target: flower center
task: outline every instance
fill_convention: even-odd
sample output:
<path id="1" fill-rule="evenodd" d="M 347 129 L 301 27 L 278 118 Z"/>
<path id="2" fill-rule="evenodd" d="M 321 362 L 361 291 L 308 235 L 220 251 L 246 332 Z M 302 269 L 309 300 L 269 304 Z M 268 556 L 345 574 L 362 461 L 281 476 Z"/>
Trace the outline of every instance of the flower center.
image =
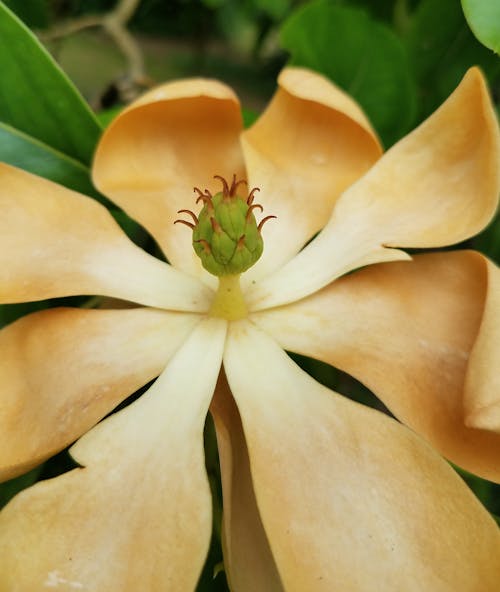
<path id="1" fill-rule="evenodd" d="M 179 213 L 185 213 L 192 217 L 192 221 L 178 219 L 174 223 L 181 223 L 191 228 L 193 232 L 193 248 L 200 258 L 204 268 L 221 279 L 227 276 L 238 276 L 256 263 L 263 251 L 263 243 L 261 232 L 264 222 L 276 216 L 267 216 L 257 224 L 254 214 L 255 209 L 263 210 L 263 206 L 254 202 L 255 194 L 260 188 L 253 188 L 246 197 L 239 196 L 237 191 L 240 186 L 247 183 L 243 179 L 238 181 L 234 174 L 230 187 L 223 177 L 217 175 L 213 178 L 221 179 L 223 190 L 213 196 L 208 189 L 201 191 L 197 186 L 194 190 L 198 195 L 196 203 L 203 202 L 203 207 L 198 216 L 190 210 L 179 210 Z M 235 290 L 233 285 L 231 292 Z"/>
<path id="2" fill-rule="evenodd" d="M 247 183 L 243 179 L 238 181 L 234 175 L 230 186 L 223 177 L 215 175 L 222 183 L 222 191 L 213 196 L 207 188 L 203 191 L 196 187 L 194 189 L 198 196 L 195 203 L 203 202 L 203 206 L 198 216 L 190 210 L 184 209 L 177 213 L 187 213 L 193 221 L 178 219 L 174 223 L 182 223 L 193 230 L 192 244 L 196 254 L 200 257 L 203 267 L 212 274 L 218 276 L 219 285 L 209 312 L 211 316 L 221 317 L 231 321 L 247 317 L 248 311 L 240 286 L 240 275 L 252 266 L 260 257 L 263 251 L 262 228 L 266 221 L 277 216 L 266 216 L 257 224 L 254 214 L 255 209 L 263 210 L 263 206 L 254 202 L 255 193 L 260 189 L 255 187 L 244 198 L 236 193 L 240 186 Z"/>

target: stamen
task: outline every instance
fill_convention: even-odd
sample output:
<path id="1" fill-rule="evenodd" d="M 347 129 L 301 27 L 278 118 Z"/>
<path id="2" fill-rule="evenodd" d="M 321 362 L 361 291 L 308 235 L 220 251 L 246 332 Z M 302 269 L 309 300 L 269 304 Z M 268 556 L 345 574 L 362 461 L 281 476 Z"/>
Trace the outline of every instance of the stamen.
<path id="1" fill-rule="evenodd" d="M 189 227 L 194 231 L 195 225 L 188 221 L 180 219 L 178 219 L 174 221 L 174 224 L 180 223 L 185 225 Z"/>
<path id="2" fill-rule="evenodd" d="M 234 197 L 236 190 L 239 185 L 243 184 L 247 185 L 247 181 L 244 179 L 242 179 L 238 181 L 236 181 L 236 176 L 234 173 L 233 178 L 233 179 L 230 190 L 230 197 Z"/>
<path id="3" fill-rule="evenodd" d="M 227 182 L 224 177 L 223 177 L 219 175 L 214 175 L 215 180 L 216 179 L 218 179 L 222 182 L 223 188 L 223 197 L 225 198 L 229 196 L 230 194 L 229 188 Z"/>
<path id="4" fill-rule="evenodd" d="M 202 197 L 204 197 L 204 192 L 201 191 L 198 187 L 194 187 L 194 189 L 193 190 L 198 193 L 199 197 L 198 199 Z M 195 202 L 198 203 L 198 200 Z"/>
<path id="5" fill-rule="evenodd" d="M 249 206 L 249 207 L 246 214 L 246 221 L 248 222 L 249 220 L 253 209 L 258 208 L 262 213 L 263 209 L 262 205 L 258 204 L 253 204 Z"/>
<path id="6" fill-rule="evenodd" d="M 205 189 L 205 192 L 201 192 L 200 188 L 195 187 L 194 190 L 198 192 L 198 198 L 196 199 L 196 203 L 197 205 L 200 201 L 202 201 L 204 205 L 206 205 L 208 210 L 210 214 L 213 214 L 214 210 L 214 206 L 212 200 L 213 196 L 212 195 L 208 189 Z"/>
<path id="7" fill-rule="evenodd" d="M 190 210 L 186 209 L 180 209 L 182 210 L 178 210 L 177 213 L 186 213 L 190 215 L 192 217 L 195 224 L 195 225 L 198 224 L 198 218 L 195 213 Z"/>
<path id="8" fill-rule="evenodd" d="M 260 232 L 265 222 L 266 222 L 271 219 L 276 218 L 278 217 L 274 215 L 269 215 L 262 219 L 258 225 L 258 228 L 259 232 Z"/>
<path id="9" fill-rule="evenodd" d="M 246 200 L 247 205 L 251 205 L 253 202 L 255 196 L 255 192 L 260 191 L 260 188 L 258 187 L 254 187 L 250 192 L 247 198 L 247 202 Z"/>

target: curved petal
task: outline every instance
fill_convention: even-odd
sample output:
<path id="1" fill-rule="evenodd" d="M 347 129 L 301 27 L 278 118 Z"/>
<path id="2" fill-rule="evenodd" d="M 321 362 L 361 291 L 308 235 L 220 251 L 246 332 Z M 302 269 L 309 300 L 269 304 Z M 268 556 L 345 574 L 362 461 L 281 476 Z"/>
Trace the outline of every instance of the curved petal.
<path id="1" fill-rule="evenodd" d="M 497 121 L 483 77 L 477 68 L 472 68 L 448 100 L 424 123 L 388 151 L 367 174 L 345 192 L 338 201 L 328 225 L 304 250 L 277 273 L 254 286 L 248 296 L 250 306 L 254 309 L 275 306 L 297 300 L 319 289 L 346 272 L 371 263 L 408 258 L 403 252 L 387 247 L 435 247 L 459 242 L 479 232 L 489 221 L 495 212 L 500 191 L 500 138 Z"/>
<path id="2" fill-rule="evenodd" d="M 215 395 L 210 408 L 215 423 L 221 470 L 223 494 L 223 546 L 225 571 L 231 590 L 239 592 L 280 592 L 284 590 L 270 549 L 257 506 L 251 475 L 247 449 L 239 415 L 223 373 L 219 379 Z"/>
<path id="3" fill-rule="evenodd" d="M 166 84 L 149 92 L 121 113 L 106 130 L 98 146 L 93 167 L 93 181 L 99 189 L 145 227 L 158 242 L 170 262 L 178 268 L 195 275 L 207 276 L 192 248 L 192 233 L 181 225 L 173 226 L 180 209 L 196 208 L 193 190 L 195 186 L 219 191 L 218 182 L 212 178 L 217 174 L 230 179 L 234 173 L 241 177 L 246 176 L 239 141 L 242 124 L 239 102 L 230 88 L 214 80 L 190 79 Z"/>
<path id="4" fill-rule="evenodd" d="M 249 452 L 251 470 L 259 509 L 285 589 L 289 592 L 347 590 L 372 592 L 375 581 L 378 589 L 390 592 L 431 590 L 435 592 L 494 590 L 500 578 L 500 535 L 496 524 L 451 467 L 410 430 L 379 412 L 353 402 L 323 387 L 299 369 L 271 339 L 247 323 L 231 325 L 224 357 L 227 378 L 240 412 Z"/>
<path id="5" fill-rule="evenodd" d="M 165 371 L 147 393 L 128 407 L 105 420 L 80 440 L 70 451 L 83 467 L 36 485 L 15 497 L 0 514 L 1 590 L 38 590 L 44 587 L 78 588 L 90 592 L 135 592 L 139 590 L 187 592 L 194 589 L 207 553 L 211 532 L 211 507 L 210 492 L 204 465 L 203 432 L 204 421 L 220 367 L 226 324 L 220 320 L 209 320 L 200 324 L 173 358 Z"/>
<path id="6" fill-rule="evenodd" d="M 170 358 L 199 320 L 199 316 L 146 309 L 118 310 L 114 311 L 69 309 L 48 310 L 28 315 L 0 331 L 0 382 L 2 390 L 0 410 L 0 480 L 8 479 L 33 467 L 71 443 L 93 426 L 129 395 L 160 374 Z"/>
<path id="7" fill-rule="evenodd" d="M 498 304 L 500 271 L 478 253 L 465 251 L 419 255 L 410 263 L 394 263 L 369 267 L 341 279 L 314 295 L 288 306 L 254 315 L 254 320 L 286 349 L 317 358 L 348 372 L 369 387 L 399 419 L 423 435 L 444 455 L 457 464 L 488 479 L 500 482 L 500 430 L 497 422 L 500 392 L 498 387 L 499 349 Z"/>
<path id="8" fill-rule="evenodd" d="M 327 223 L 338 196 L 371 167 L 381 154 L 382 150 L 375 133 L 360 107 L 342 91 L 321 75 L 303 68 L 291 67 L 283 69 L 278 79 L 279 88 L 265 112 L 251 128 L 243 133 L 242 142 L 250 183 L 262 189 L 257 200 L 265 206 L 264 215 L 277 215 L 277 220 L 267 225 L 264 231 L 265 250 L 260 260 L 246 275 L 246 281 L 255 280 L 273 271 L 298 252 L 303 245 Z"/>
<path id="9" fill-rule="evenodd" d="M 494 431 L 500 435 L 500 287 L 500 269 L 491 262 L 485 259 L 481 262 L 486 267 L 487 277 L 487 291 L 484 303 L 484 308 L 479 332 L 471 352 L 467 369 L 464 398 L 465 422 L 468 427 Z"/>
<path id="10" fill-rule="evenodd" d="M 147 305 L 184 311 L 206 311 L 210 303 L 211 291 L 196 280 L 183 274 L 144 252 L 129 240 L 106 209 L 96 201 L 44 179 L 0 162 L 0 304 L 37 300 L 71 295 L 98 294 L 136 302 Z"/>

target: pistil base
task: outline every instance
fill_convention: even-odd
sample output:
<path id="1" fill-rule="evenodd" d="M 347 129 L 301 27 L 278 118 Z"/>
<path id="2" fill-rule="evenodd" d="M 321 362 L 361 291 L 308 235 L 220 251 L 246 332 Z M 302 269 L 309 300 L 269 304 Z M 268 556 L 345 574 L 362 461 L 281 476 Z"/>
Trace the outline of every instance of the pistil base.
<path id="1" fill-rule="evenodd" d="M 240 285 L 240 274 L 232 275 L 219 276 L 219 286 L 211 307 L 209 313 L 212 316 L 223 318 L 230 321 L 242 319 L 246 317 L 248 313 L 248 309 L 244 300 Z"/>

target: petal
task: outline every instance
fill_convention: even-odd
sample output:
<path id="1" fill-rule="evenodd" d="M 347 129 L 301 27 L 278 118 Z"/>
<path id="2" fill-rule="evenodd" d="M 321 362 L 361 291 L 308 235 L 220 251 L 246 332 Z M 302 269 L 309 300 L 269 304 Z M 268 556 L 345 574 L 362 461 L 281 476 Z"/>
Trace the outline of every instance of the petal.
<path id="1" fill-rule="evenodd" d="M 96 294 L 114 297 L 152 306 L 188 311 L 205 311 L 209 305 L 211 292 L 199 282 L 183 274 L 144 252 L 129 240 L 106 209 L 96 201 L 44 179 L 0 162 L 0 303 L 10 303 L 84 294 Z"/>
<path id="2" fill-rule="evenodd" d="M 70 451 L 82 467 L 54 479 L 42 482 L 16 496 L 0 514 L 0 550 L 2 558 L 0 585 L 1 590 L 35 590 L 60 584 L 63 589 L 81 589 L 89 592 L 188 591 L 194 589 L 207 553 L 211 532 L 211 498 L 204 465 L 203 428 L 206 413 L 219 371 L 225 334 L 225 321 L 209 320 L 199 325 L 174 357 L 163 374 L 145 395 L 127 408 L 105 420 L 80 440 Z"/>
<path id="3" fill-rule="evenodd" d="M 244 166 L 239 141 L 242 124 L 239 102 L 230 88 L 214 80 L 191 79 L 166 84 L 149 92 L 121 113 L 106 130 L 98 146 L 93 167 L 93 181 L 99 189 L 145 227 L 157 241 L 173 265 L 192 274 L 207 276 L 193 250 L 191 233 L 181 225 L 173 226 L 180 209 L 195 208 L 194 186 L 219 191 L 218 182 L 212 178 L 216 174 L 231 178 L 233 174 L 244 177 Z"/>
<path id="4" fill-rule="evenodd" d="M 107 311 L 60 308 L 34 313 L 19 320 L 0 331 L 0 383 L 2 387 L 2 403 L 0 407 L 0 480 L 8 479 L 33 467 L 71 443 L 93 426 L 129 395 L 160 374 L 169 359 L 199 320 L 196 315 L 141 309 Z"/>
<path id="5" fill-rule="evenodd" d="M 495 523 L 452 468 L 410 430 L 379 412 L 355 403 L 328 390 L 299 369 L 271 339 L 248 323 L 231 325 L 224 357 L 227 378 L 240 412 L 249 452 L 251 470 L 259 509 L 285 589 L 289 592 L 346 590 L 372 592 L 377 581 L 377 589 L 395 592 L 429 590 L 440 592 L 494 590 L 500 578 L 500 534 Z"/>
<path id="6" fill-rule="evenodd" d="M 491 262 L 484 258 L 483 263 L 486 267 L 487 279 L 485 303 L 479 332 L 471 352 L 468 366 L 465 386 L 464 405 L 466 415 L 465 422 L 468 427 L 495 431 L 500 435 L 500 321 L 500 269 Z"/>
<path id="7" fill-rule="evenodd" d="M 283 70 L 278 79 L 279 88 L 267 109 L 254 125 L 243 134 L 243 147 L 251 186 L 260 186 L 259 200 L 265 206 L 265 215 L 277 215 L 277 221 L 267 224 L 264 231 L 265 251 L 261 259 L 247 274 L 248 280 L 254 280 L 268 274 L 296 254 L 305 243 L 327 223 L 338 196 L 371 167 L 381 154 L 382 150 L 373 129 L 359 106 L 342 91 L 321 75 L 303 68 L 291 67 Z"/>
<path id="8" fill-rule="evenodd" d="M 221 470 L 223 494 L 223 544 L 225 572 L 231 589 L 240 592 L 279 592 L 283 589 L 262 523 L 256 501 L 250 471 L 248 453 L 238 412 L 223 373 L 217 385 L 216 392 L 210 408 L 215 423 Z"/>
<path id="9" fill-rule="evenodd" d="M 308 246 L 276 274 L 254 286 L 248 296 L 250 306 L 255 310 L 291 302 L 312 293 L 348 271 L 371 263 L 408 258 L 403 252 L 387 247 L 435 247 L 459 242 L 479 232 L 489 221 L 495 212 L 500 191 L 500 143 L 498 125 L 483 77 L 477 68 L 472 68 L 452 95 L 430 118 L 387 152 L 368 173 L 341 196 L 327 226 Z"/>
<path id="10" fill-rule="evenodd" d="M 284 348 L 325 361 L 351 374 L 373 391 L 399 419 L 423 435 L 444 455 L 457 464 L 488 479 L 500 482 L 500 430 L 497 422 L 500 391 L 498 387 L 499 349 L 498 303 L 500 271 L 478 253 L 465 251 L 419 255 L 410 263 L 394 263 L 369 267 L 341 279 L 314 295 L 288 306 L 254 315 L 253 320 L 276 339 Z"/>

